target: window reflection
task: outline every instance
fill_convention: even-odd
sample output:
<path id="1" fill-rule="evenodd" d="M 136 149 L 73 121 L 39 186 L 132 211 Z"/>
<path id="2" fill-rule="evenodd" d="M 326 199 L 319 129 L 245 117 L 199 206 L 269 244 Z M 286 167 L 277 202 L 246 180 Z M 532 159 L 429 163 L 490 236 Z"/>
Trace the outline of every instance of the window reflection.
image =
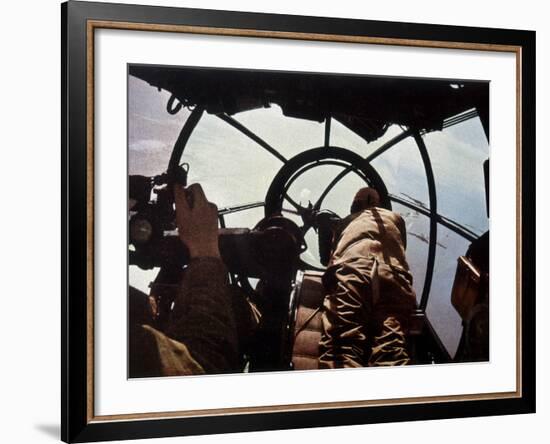
<path id="1" fill-rule="evenodd" d="M 418 304 L 420 301 L 424 285 L 426 272 L 429 240 L 429 218 L 415 211 L 397 203 L 392 203 L 392 209 L 402 216 L 405 222 L 407 233 L 407 245 L 406 252 L 407 260 L 413 279 L 413 287 L 416 293 Z"/>
<path id="2" fill-rule="evenodd" d="M 239 113 L 233 117 L 282 154 L 284 157 L 289 158 L 307 149 L 322 146 L 324 145 L 324 131 L 325 127 L 324 123 L 284 116 L 279 106 L 273 104 L 269 108 L 265 108 Z"/>
<path id="3" fill-rule="evenodd" d="M 376 142 L 369 143 L 339 122 L 335 119 L 331 119 L 330 137 L 330 141 L 329 145 L 333 146 L 346 148 L 364 157 L 373 151 L 373 144 Z"/>
<path id="4" fill-rule="evenodd" d="M 438 239 L 432 284 L 426 312 L 429 319 L 441 340 L 447 349 L 451 356 L 454 356 L 462 331 L 462 326 L 460 316 L 453 307 L 451 303 L 451 291 L 455 276 L 458 256 L 465 254 L 469 244 L 467 240 L 455 233 L 438 224 Z"/>
<path id="5" fill-rule="evenodd" d="M 426 177 L 423 163 L 416 143 L 412 137 L 408 137 L 374 159 L 371 163 L 383 179 L 385 183 L 389 193 L 405 199 L 423 207 L 429 208 L 429 196 Z"/>
<path id="6" fill-rule="evenodd" d="M 429 133 L 424 138 L 430 157 L 435 178 L 438 204 L 438 213 L 463 225 L 479 235 L 488 230 L 488 220 L 486 212 L 483 163 L 489 156 L 489 146 L 479 118 L 474 118 L 448 128 L 440 132 Z"/>
<path id="7" fill-rule="evenodd" d="M 175 142 L 183 125 L 190 113 L 186 108 L 175 115 L 171 115 L 166 112 L 166 105 L 171 95 L 165 91 L 160 92 L 144 81 L 128 75 L 128 147 L 130 155 L 128 157 L 128 174 L 150 176 L 162 174 L 166 169 Z"/>
<path id="8" fill-rule="evenodd" d="M 191 136 L 180 161 L 189 163 L 190 167 L 188 179 L 189 183 L 200 182 L 209 199 L 220 207 L 252 202 L 257 201 L 263 201 L 271 181 L 281 166 L 281 162 L 250 139 L 217 117 L 209 114 L 204 114 Z"/>
<path id="9" fill-rule="evenodd" d="M 264 207 L 263 206 L 255 208 L 242 211 L 226 214 L 224 217 L 225 224 L 227 228 L 253 228 L 264 216 Z"/>

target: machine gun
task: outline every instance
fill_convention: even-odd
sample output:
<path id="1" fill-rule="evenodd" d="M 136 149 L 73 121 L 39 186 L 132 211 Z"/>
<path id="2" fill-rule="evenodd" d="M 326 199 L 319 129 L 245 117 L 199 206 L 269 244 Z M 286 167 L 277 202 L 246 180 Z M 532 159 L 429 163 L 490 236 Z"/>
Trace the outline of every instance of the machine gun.
<path id="1" fill-rule="evenodd" d="M 155 267 L 176 266 L 182 267 L 189 262 L 189 253 L 178 237 L 175 219 L 175 211 L 169 177 L 165 174 L 156 177 L 130 176 L 129 196 L 132 202 L 131 215 L 129 222 L 129 263 L 144 269 L 150 269 Z M 283 273 L 288 269 L 294 267 L 299 254 L 307 249 L 302 233 L 297 225 L 289 219 L 281 216 L 273 216 L 262 219 L 253 229 L 245 228 L 223 228 L 219 230 L 219 247 L 221 256 L 230 273 L 261 279 L 274 275 Z M 182 179 L 187 175 L 183 168 L 180 172 Z M 149 198 L 154 194 L 156 199 Z"/>

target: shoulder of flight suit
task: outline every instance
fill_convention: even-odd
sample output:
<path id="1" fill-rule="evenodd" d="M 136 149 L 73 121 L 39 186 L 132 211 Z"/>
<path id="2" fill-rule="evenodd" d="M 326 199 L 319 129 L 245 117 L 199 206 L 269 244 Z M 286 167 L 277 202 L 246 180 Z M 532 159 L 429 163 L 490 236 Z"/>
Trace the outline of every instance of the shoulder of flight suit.
<path id="1" fill-rule="evenodd" d="M 163 331 L 158 330 L 149 325 L 137 322 L 130 325 L 129 343 L 130 353 L 129 371 L 130 377 L 171 376 L 210 373 L 223 373 L 236 370 L 238 366 L 238 342 L 235 321 L 231 301 L 231 295 L 226 268 L 220 258 L 198 258 L 190 261 L 174 303 L 174 309 Z"/>
<path id="2" fill-rule="evenodd" d="M 204 257 L 192 259 L 185 270 L 179 294 L 174 302 L 174 307 L 166 334 L 171 338 L 185 344 L 191 354 L 204 369 L 206 373 L 224 373 L 238 371 L 238 341 L 236 324 L 231 301 L 231 292 L 229 284 L 227 270 L 221 259 Z"/>

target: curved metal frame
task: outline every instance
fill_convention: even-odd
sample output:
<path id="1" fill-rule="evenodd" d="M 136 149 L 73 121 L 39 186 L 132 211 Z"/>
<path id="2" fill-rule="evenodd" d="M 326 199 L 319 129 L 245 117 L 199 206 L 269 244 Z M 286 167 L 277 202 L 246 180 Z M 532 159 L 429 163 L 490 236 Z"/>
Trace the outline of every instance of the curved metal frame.
<path id="1" fill-rule="evenodd" d="M 429 246 L 426 270 L 423 289 L 420 301 L 419 308 L 424 312 L 427 306 L 434 272 L 436 250 L 437 244 L 437 224 L 440 223 L 471 242 L 476 239 L 477 235 L 459 224 L 442 216 L 437 213 L 437 195 L 434 175 L 429 155 L 421 134 L 416 130 L 408 129 L 399 134 L 384 144 L 365 158 L 365 161 L 370 162 L 409 136 L 413 136 L 419 150 L 426 174 L 429 198 L 429 210 L 417 206 L 395 196 L 390 196 L 391 200 L 413 209 L 430 218 L 430 231 L 428 245 Z M 314 205 L 315 208 L 320 208 L 324 199 L 332 189 L 350 170 L 344 170 L 335 177 L 323 192 L 320 198 Z M 470 112 L 449 121 L 445 128 L 477 116 L 477 112 Z"/>
<path id="2" fill-rule="evenodd" d="M 437 198 L 434 175 L 428 152 L 423 139 L 419 132 L 415 131 L 413 135 L 418 147 L 425 169 L 427 181 L 429 197 L 430 221 L 430 229 L 428 253 L 426 273 L 425 277 L 423 290 L 419 306 L 420 310 L 425 311 L 427 306 L 431 285 L 435 263 L 435 258 L 437 242 Z"/>
<path id="3" fill-rule="evenodd" d="M 460 224 L 437 213 L 437 195 L 434 175 L 429 154 L 423 139 L 423 134 L 420 130 L 407 129 L 396 136 L 365 157 L 365 161 L 370 162 L 411 135 L 416 142 L 424 167 L 427 181 L 429 200 L 429 208 L 427 209 L 409 202 L 394 195 L 389 195 L 390 200 L 408 207 L 430 218 L 430 229 L 426 273 L 419 308 L 425 312 L 429 298 L 435 263 L 437 240 L 437 224 L 441 224 L 469 241 L 477 239 L 477 235 Z M 186 121 L 174 146 L 169 165 L 169 171 L 178 165 L 184 150 L 193 131 L 199 122 L 204 112 L 202 107 L 197 106 Z M 284 164 L 288 162 L 286 158 L 257 135 L 235 119 L 225 114 L 217 114 L 219 118 L 252 140 L 275 157 Z M 313 207 L 319 209 L 328 194 L 340 180 L 354 169 L 347 167 L 334 178 L 325 189 Z M 469 112 L 444 121 L 444 128 L 451 126 L 477 116 L 477 112 Z M 327 117 L 325 121 L 324 136 L 324 146 L 330 146 L 331 118 Z M 221 218 L 227 214 L 250 208 L 249 204 L 225 208 Z M 296 208 L 301 207 L 289 197 L 284 197 Z M 260 202 L 252 204 L 252 207 L 260 206 Z"/>
<path id="4" fill-rule="evenodd" d="M 389 149 L 410 135 L 410 131 L 405 131 L 384 144 L 364 159 L 368 164 L 375 158 Z M 324 199 L 336 184 L 352 170 L 352 168 L 347 168 L 336 176 L 329 184 L 325 189 L 318 200 L 314 205 L 314 208 L 320 208 Z"/>
<path id="5" fill-rule="evenodd" d="M 477 239 L 478 235 L 464 226 L 441 215 L 437 213 L 437 222 L 448 229 L 463 237 L 471 242 Z M 390 200 L 394 202 L 409 208 L 427 217 L 431 217 L 430 211 L 424 207 L 413 203 L 409 201 L 392 194 L 389 195 Z"/>
<path id="6" fill-rule="evenodd" d="M 196 106 L 193 110 L 185 122 L 176 141 L 170 157 L 167 173 L 171 174 L 178 166 L 182 155 L 191 135 L 204 114 L 204 108 L 200 106 Z"/>
<path id="7" fill-rule="evenodd" d="M 326 165 L 330 165 L 344 167 L 346 170 L 353 171 L 364 179 L 365 179 L 358 168 L 352 167 L 341 161 L 325 159 L 317 162 L 313 162 L 303 167 L 297 171 L 295 173 L 289 180 L 286 185 L 284 190 L 285 196 L 289 201 L 295 208 L 300 209 L 300 205 L 294 205 L 293 201 L 287 194 L 288 191 L 297 178 L 303 174 L 311 169 L 321 166 Z"/>
<path id="8" fill-rule="evenodd" d="M 218 119 L 219 118 L 245 135 L 255 142 L 263 148 L 282 162 L 286 164 L 287 159 L 283 156 L 275 149 L 262 139 L 254 133 L 239 122 L 226 114 L 217 114 Z"/>

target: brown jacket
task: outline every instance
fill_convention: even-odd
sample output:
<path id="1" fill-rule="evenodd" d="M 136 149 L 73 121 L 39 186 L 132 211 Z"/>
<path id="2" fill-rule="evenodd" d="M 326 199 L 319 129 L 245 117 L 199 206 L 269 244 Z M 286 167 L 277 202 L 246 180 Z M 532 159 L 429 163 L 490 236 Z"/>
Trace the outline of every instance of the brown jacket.
<path id="1" fill-rule="evenodd" d="M 323 307 L 323 334 L 321 339 L 319 364 L 321 368 L 358 367 L 370 365 L 401 365 L 410 363 L 406 340 L 409 317 L 417 302 L 412 287 L 412 277 L 405 257 L 406 231 L 403 219 L 397 214 L 382 208 L 372 208 L 351 215 L 343 221 L 336 235 L 336 246 L 323 280 L 327 292 Z"/>
<path id="2" fill-rule="evenodd" d="M 213 258 L 199 258 L 191 261 L 185 271 L 181 286 L 174 302 L 174 308 L 167 325 L 162 332 L 154 328 L 147 321 L 135 322 L 130 318 L 129 345 L 129 377 L 175 376 L 208 373 L 221 373 L 238 371 L 239 366 L 237 329 L 231 301 L 231 293 L 224 264 L 221 260 Z"/>

